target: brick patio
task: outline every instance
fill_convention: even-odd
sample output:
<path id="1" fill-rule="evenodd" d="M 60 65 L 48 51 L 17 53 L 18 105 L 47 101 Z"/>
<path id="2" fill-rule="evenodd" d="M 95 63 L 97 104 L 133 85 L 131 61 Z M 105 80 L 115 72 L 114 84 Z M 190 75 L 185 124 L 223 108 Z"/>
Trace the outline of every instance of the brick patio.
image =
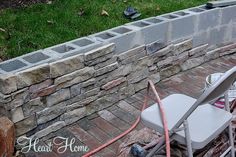
<path id="1" fill-rule="evenodd" d="M 87 145 L 91 150 L 97 147 L 128 129 L 134 122 L 140 113 L 140 109 L 143 103 L 144 97 L 146 90 L 142 90 L 142 91 L 122 101 L 115 105 L 90 116 L 82 119 L 72 125 L 61 129 L 52 135 L 50 135 L 45 139 L 44 144 L 48 142 L 55 136 L 59 136 L 73 138 L 77 139 L 75 145 Z M 197 98 L 202 92 L 204 88 L 204 84 L 206 76 L 211 73 L 218 72 L 224 72 L 229 69 L 236 65 L 236 54 L 228 56 L 209 62 L 198 67 L 178 74 L 162 81 L 156 84 L 156 88 L 161 98 L 174 93 L 182 93 Z M 125 137 L 124 138 L 114 143 L 105 149 L 99 152 L 93 156 L 106 157 L 116 156 L 116 152 L 119 145 Z M 51 153 L 40 153 L 36 154 L 32 152 L 27 154 L 27 156 L 35 156 L 66 157 L 77 157 L 83 155 L 80 153 L 72 153 L 68 151 L 62 154 L 59 154 L 55 151 Z M 140 123 L 136 129 L 138 130 L 144 126 Z"/>

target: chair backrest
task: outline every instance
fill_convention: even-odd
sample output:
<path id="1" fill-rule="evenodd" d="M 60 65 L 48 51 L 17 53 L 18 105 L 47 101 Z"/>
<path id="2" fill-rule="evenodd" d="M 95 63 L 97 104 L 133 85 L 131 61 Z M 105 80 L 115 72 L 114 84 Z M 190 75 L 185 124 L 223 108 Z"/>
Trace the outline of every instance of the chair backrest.
<path id="1" fill-rule="evenodd" d="M 188 118 L 188 117 L 199 105 L 203 105 L 219 97 L 225 93 L 232 85 L 236 80 L 236 66 L 235 66 L 229 70 L 221 76 L 219 80 L 214 83 L 213 85 L 206 89 L 206 90 L 197 100 L 193 105 L 186 113 L 177 123 L 174 128 L 178 128 L 183 122 L 184 120 Z"/>
<path id="2" fill-rule="evenodd" d="M 195 104 L 196 104 L 200 105 L 205 104 L 219 97 L 225 93 L 232 85 L 236 80 L 236 66 L 235 66 L 229 70 L 221 76 L 219 80 L 214 83 L 213 85 L 206 89 L 206 90 L 198 99 Z"/>

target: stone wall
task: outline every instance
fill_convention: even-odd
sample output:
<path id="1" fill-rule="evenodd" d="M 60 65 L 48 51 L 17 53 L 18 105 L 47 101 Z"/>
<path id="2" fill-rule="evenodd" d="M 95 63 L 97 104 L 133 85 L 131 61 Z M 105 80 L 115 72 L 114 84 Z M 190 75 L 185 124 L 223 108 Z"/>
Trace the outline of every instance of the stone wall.
<path id="1" fill-rule="evenodd" d="M 86 37 L 82 38 L 41 50 L 4 62 L 0 64 L 0 116 L 8 116 L 15 124 L 17 137 L 24 135 L 31 137 L 43 137 L 86 116 L 115 104 L 119 101 L 130 96 L 147 87 L 147 80 L 150 79 L 155 83 L 169 77 L 182 71 L 188 70 L 201 64 L 224 55 L 228 55 L 236 52 L 236 26 L 236 13 L 234 14 L 236 6 L 232 6 L 221 8 L 216 8 L 209 10 L 201 6 L 198 7 L 176 12 L 131 23 Z"/>
<path id="2" fill-rule="evenodd" d="M 194 48 L 192 39 L 189 39 L 175 44 L 170 44 L 162 48 L 157 49 L 156 42 L 146 45 L 142 45 L 120 54 L 115 54 L 115 44 L 109 44 L 85 53 L 80 54 L 50 63 L 41 65 L 12 74 L 3 75 L 0 79 L 1 103 L 1 113 L 7 115 L 15 124 L 17 136 L 26 135 L 40 138 L 48 134 L 74 122 L 86 116 L 115 104 L 119 101 L 130 96 L 147 87 L 147 80 L 150 79 L 155 83 L 170 76 L 197 66 L 205 62 L 219 57 L 223 55 L 231 54 L 236 52 L 236 44 L 231 44 L 215 49 L 208 51 L 208 43 Z"/>

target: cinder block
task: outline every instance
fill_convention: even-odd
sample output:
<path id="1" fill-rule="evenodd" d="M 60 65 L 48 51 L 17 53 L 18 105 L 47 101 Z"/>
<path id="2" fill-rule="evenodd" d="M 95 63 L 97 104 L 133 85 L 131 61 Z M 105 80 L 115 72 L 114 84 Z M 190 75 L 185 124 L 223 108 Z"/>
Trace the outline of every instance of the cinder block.
<path id="1" fill-rule="evenodd" d="M 195 31 L 195 26 L 197 21 L 196 20 L 196 15 L 188 12 L 183 11 L 179 11 L 172 14 L 174 15 L 178 15 L 178 17 L 172 20 L 170 20 L 170 36 L 172 41 L 177 40 L 179 39 L 188 37 L 193 35 Z"/>
<path id="2" fill-rule="evenodd" d="M 150 17 L 152 18 L 145 19 L 146 22 L 155 24 L 160 23 L 164 20 L 162 20 L 154 17 Z"/>
<path id="3" fill-rule="evenodd" d="M 120 34 L 125 34 L 132 31 L 132 29 L 128 29 L 127 27 L 120 26 L 122 27 L 115 28 L 110 31 Z"/>
<path id="4" fill-rule="evenodd" d="M 44 49 L 46 55 L 50 55 L 54 60 L 60 58 L 64 58 L 72 56 L 78 54 L 86 52 L 98 47 L 99 47 L 102 45 L 100 41 L 98 41 L 91 39 L 87 37 L 83 37 L 83 38 L 76 39 L 65 43 L 60 44 Z"/>
<path id="5" fill-rule="evenodd" d="M 121 36 L 116 33 L 113 33 L 108 30 L 109 31 L 105 31 L 100 33 L 98 33 L 93 36 L 99 40 L 104 41 L 105 41 L 113 38 L 117 36 Z"/>
<path id="6" fill-rule="evenodd" d="M 76 49 L 77 48 L 67 44 L 61 44 L 63 45 L 59 45 L 52 48 L 50 49 L 58 53 L 66 53 L 72 51 Z"/>
<path id="7" fill-rule="evenodd" d="M 201 45 L 207 44 L 208 42 L 209 35 L 208 31 L 204 31 L 196 33 L 193 35 L 193 47 L 197 47 Z"/>
<path id="8" fill-rule="evenodd" d="M 63 57 L 69 57 L 80 53 L 84 53 L 96 48 L 97 48 L 103 45 L 104 44 L 100 41 L 94 40 L 88 37 L 85 37 L 77 39 L 67 42 L 68 43 L 70 43 L 70 45 L 74 46 L 75 44 L 78 49 L 78 51 L 76 50 L 65 54 Z"/>
<path id="9" fill-rule="evenodd" d="M 229 42 L 230 40 L 231 42 L 232 36 L 231 29 L 229 29 L 229 26 L 225 25 L 226 26 L 217 27 L 210 29 L 206 31 L 199 32 L 195 34 L 194 33 L 193 40 L 193 47 L 196 47 L 205 44 L 209 44 L 209 46 L 213 46 Z"/>
<path id="10" fill-rule="evenodd" d="M 158 40 L 163 41 L 167 41 L 168 25 L 165 21 L 154 17 L 146 19 L 138 21 L 137 21 L 118 27 L 102 32 L 92 35 L 89 37 L 98 40 L 104 43 L 115 43 L 116 47 L 115 52 L 116 53 L 118 54 L 140 45 L 147 44 Z"/>
<path id="11" fill-rule="evenodd" d="M 221 24 L 229 24 L 231 22 L 236 22 L 236 5 L 232 6 L 230 6 L 221 8 L 222 12 L 222 17 Z"/>
<path id="12" fill-rule="evenodd" d="M 56 59 L 56 57 L 52 54 L 55 52 L 51 52 L 47 54 L 44 50 L 37 50 L 39 51 L 32 52 L 10 60 L 5 61 L 0 64 L 0 72 L 4 74 L 5 73 L 12 73 L 26 69 L 31 67 L 34 66 L 45 63 L 48 63 Z"/>
<path id="13" fill-rule="evenodd" d="M 172 20 L 178 18 L 178 15 L 170 14 L 166 14 L 161 16 L 163 18 L 169 19 L 167 20 Z"/>
<path id="14" fill-rule="evenodd" d="M 46 53 L 42 50 L 38 50 L 40 51 L 36 51 L 22 56 L 20 57 L 25 61 L 31 66 L 40 65 L 38 64 L 48 63 L 52 61 L 53 60 L 54 60 L 53 56 L 52 56 L 45 54 Z"/>
<path id="15" fill-rule="evenodd" d="M 225 43 L 227 41 L 226 39 L 227 31 L 227 27 L 225 26 L 221 26 L 223 27 L 215 28 L 211 29 L 210 32 L 208 41 L 209 45 L 216 45 Z"/>
<path id="16" fill-rule="evenodd" d="M 116 46 L 115 51 L 116 53 L 120 53 L 126 51 L 135 45 L 136 45 L 136 43 L 132 41 L 135 39 L 135 31 L 132 30 L 132 29 L 122 26 L 120 27 L 112 29 L 115 31 L 109 30 L 102 32 L 89 36 L 91 38 L 95 40 L 97 40 L 105 44 L 110 43 L 115 43 Z"/>
<path id="17" fill-rule="evenodd" d="M 201 11 L 198 15 L 197 13 L 198 22 L 197 25 L 198 23 L 197 31 L 206 31 L 206 30 L 220 25 L 220 17 L 221 11 L 220 13 L 220 8 L 215 8 L 213 9 L 206 10 L 202 12 Z M 204 7 L 200 7 L 199 9 L 204 9 Z M 205 9 L 207 9 L 206 7 Z"/>
<path id="18" fill-rule="evenodd" d="M 232 40 L 233 32 L 233 24 L 231 23 L 232 24 L 224 25 L 221 27 L 225 27 L 225 32 L 224 41 L 225 43 L 234 41 Z"/>
<path id="19" fill-rule="evenodd" d="M 143 35 L 144 39 L 144 44 L 149 44 L 158 40 L 161 42 L 167 42 L 169 37 L 168 38 L 169 28 L 169 21 L 164 19 L 165 18 L 157 17 L 152 17 L 154 18 L 149 18 L 143 21 L 149 22 L 151 25 L 146 27 L 142 29 L 141 28 L 141 32 L 145 35 Z"/>
<path id="20" fill-rule="evenodd" d="M 236 23 L 233 23 L 232 26 L 232 37 L 233 41 L 236 41 Z"/>
<path id="21" fill-rule="evenodd" d="M 60 44 L 44 49 L 45 54 L 49 55 L 50 54 L 55 59 L 61 58 L 67 54 L 76 53 L 78 53 L 80 49 L 81 48 L 75 45 L 73 45 L 69 43 L 62 43 L 64 44 Z"/>
<path id="22" fill-rule="evenodd" d="M 206 11 L 204 9 L 198 8 L 190 8 L 188 11 L 195 13 L 200 13 Z"/>
<path id="23" fill-rule="evenodd" d="M 159 17 L 153 17 L 145 19 L 144 20 L 127 24 L 127 26 L 131 27 L 137 30 L 135 35 L 135 39 L 139 45 L 145 44 L 149 44 L 158 40 L 158 41 L 163 42 L 167 42 L 168 40 L 169 21 L 163 18 Z M 144 27 L 140 27 L 140 23 L 145 23 L 146 26 Z"/>
<path id="24" fill-rule="evenodd" d="M 81 38 L 77 39 L 64 43 L 50 47 L 45 49 L 45 54 L 52 56 L 53 56 L 54 59 L 60 58 L 64 58 L 72 56 L 78 54 L 83 53 L 98 47 L 101 46 L 101 42 L 100 41 L 96 41 L 87 37 L 83 37 L 85 38 Z"/>
<path id="25" fill-rule="evenodd" d="M 139 21 L 131 23 L 131 25 L 135 26 L 139 28 L 143 28 L 148 26 L 151 25 L 148 21 Z"/>
<path id="26" fill-rule="evenodd" d="M 19 58 L 13 58 L 15 59 L 8 60 L 4 62 L 0 63 L 0 68 L 3 73 L 10 73 L 15 72 L 20 70 L 25 69 L 29 67 L 29 63 L 28 65 L 25 61 L 18 57 Z"/>
<path id="27" fill-rule="evenodd" d="M 158 40 L 161 42 L 167 42 L 169 37 L 168 38 L 169 28 L 169 21 L 164 19 L 165 18 L 158 17 L 154 18 L 149 18 L 144 21 L 151 23 L 151 25 L 145 28 L 141 29 L 141 31 L 143 34 L 144 40 L 144 44 L 148 44 L 154 42 Z"/>
<path id="28" fill-rule="evenodd" d="M 54 58 L 56 59 L 61 58 L 65 55 L 70 53 L 74 53 L 79 51 L 80 48 L 78 46 L 66 43 L 62 43 L 64 44 L 60 44 L 44 49 L 45 54 L 48 55 L 50 54 Z"/>
<path id="29" fill-rule="evenodd" d="M 76 45 L 78 45 L 76 46 L 83 47 L 90 46 L 96 42 L 88 38 L 84 37 L 85 38 L 80 38 L 69 42 Z"/>
<path id="30" fill-rule="evenodd" d="M 101 46 L 102 42 L 91 39 L 87 37 L 77 39 L 61 44 L 57 45 L 41 50 L 36 51 L 4 62 L 0 63 L 0 73 L 4 74 L 5 73 L 10 73 L 20 71 L 31 67 L 37 65 L 45 63 L 49 63 L 56 60 L 74 55 L 81 53 L 83 53 L 93 49 Z"/>

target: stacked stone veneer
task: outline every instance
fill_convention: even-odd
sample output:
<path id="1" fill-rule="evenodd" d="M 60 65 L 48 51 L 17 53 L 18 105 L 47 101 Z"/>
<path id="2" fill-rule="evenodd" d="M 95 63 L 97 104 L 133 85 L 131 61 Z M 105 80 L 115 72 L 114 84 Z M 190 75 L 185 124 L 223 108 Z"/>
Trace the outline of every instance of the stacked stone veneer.
<path id="1" fill-rule="evenodd" d="M 236 44 L 232 44 L 219 48 L 207 52 L 208 44 L 203 45 L 195 48 L 192 47 L 192 39 L 175 44 L 171 44 L 157 51 L 151 51 L 154 44 L 146 45 L 142 45 L 125 52 L 118 55 L 114 54 L 115 44 L 109 44 L 88 52 L 47 64 L 40 65 L 14 74 L 8 74 L 1 77 L 1 84 L 0 89 L 1 91 L 2 111 L 10 117 L 15 124 L 17 136 L 24 135 L 42 137 L 48 134 L 74 122 L 86 116 L 115 104 L 119 101 L 130 96 L 147 87 L 147 80 L 150 79 L 156 83 L 163 79 L 180 72 L 199 65 L 205 62 L 216 58 L 220 56 L 236 52 Z"/>
<path id="2" fill-rule="evenodd" d="M 158 17 L 154 17 L 131 23 L 106 31 L 41 50 L 4 62 L 0 64 L 0 107 L 0 116 L 8 116 L 15 124 L 17 137 L 23 135 L 37 137 L 41 138 L 49 134 L 86 116 L 115 104 L 119 101 L 128 97 L 145 88 L 149 79 L 156 83 L 175 74 L 197 66 L 203 63 L 224 55 L 232 54 L 236 52 L 236 44 L 234 43 L 236 36 L 236 30 L 235 25 L 236 19 L 235 6 L 231 6 L 222 8 L 216 8 L 208 10 L 202 6 L 164 15 Z"/>

